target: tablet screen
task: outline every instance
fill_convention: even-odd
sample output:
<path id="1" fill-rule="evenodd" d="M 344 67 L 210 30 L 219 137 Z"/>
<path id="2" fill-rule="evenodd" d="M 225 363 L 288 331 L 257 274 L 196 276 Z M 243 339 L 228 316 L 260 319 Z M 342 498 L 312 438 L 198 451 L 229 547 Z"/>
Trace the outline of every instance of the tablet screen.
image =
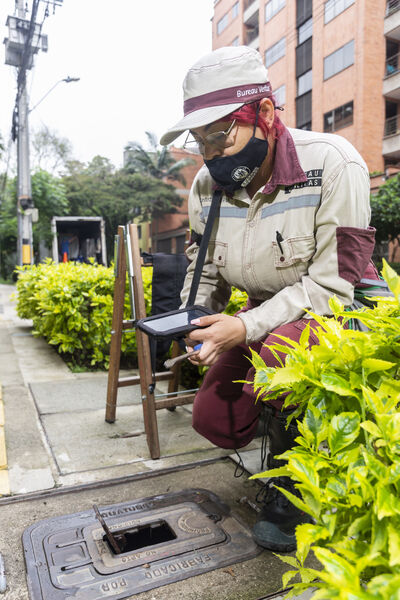
<path id="1" fill-rule="evenodd" d="M 175 330 L 175 329 L 188 326 L 193 319 L 199 318 L 208 314 L 200 309 L 191 309 L 187 311 L 178 312 L 174 314 L 164 316 L 162 315 L 158 318 L 154 318 L 147 322 L 147 326 L 154 330 L 155 333 L 160 333 L 171 330 Z"/>

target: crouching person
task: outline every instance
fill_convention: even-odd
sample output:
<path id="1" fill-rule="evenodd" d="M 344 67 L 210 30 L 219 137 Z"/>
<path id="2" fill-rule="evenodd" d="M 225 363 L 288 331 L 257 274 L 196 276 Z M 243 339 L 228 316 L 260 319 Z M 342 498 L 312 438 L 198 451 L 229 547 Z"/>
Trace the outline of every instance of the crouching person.
<path id="1" fill-rule="evenodd" d="M 374 230 L 369 227 L 369 176 L 366 164 L 350 143 L 340 136 L 287 128 L 282 122 L 260 54 L 249 47 L 226 47 L 214 51 L 200 59 L 188 72 L 184 81 L 184 117 L 162 137 L 161 143 L 167 145 L 187 129 L 186 148 L 197 146 L 205 163 L 196 176 L 189 198 L 189 215 L 194 241 L 186 252 L 190 260 L 181 301 L 186 304 L 195 268 L 199 244 L 215 189 L 223 191 L 219 215 L 215 222 L 201 274 L 196 303 L 208 307 L 217 313 L 197 320 L 201 328 L 189 333 L 188 345 L 203 344 L 191 360 L 193 364 L 210 366 L 193 404 L 193 428 L 219 447 L 239 449 L 247 445 L 255 436 L 261 408 L 251 384 L 233 383 L 238 380 L 252 381 L 254 371 L 249 362 L 250 349 L 256 350 L 268 366 L 277 366 L 277 360 L 269 348 L 281 334 L 297 342 L 307 324 L 317 325 L 305 312 L 305 308 L 321 315 L 331 315 L 328 302 L 333 294 L 346 305 L 351 305 L 355 286 L 363 276 L 376 279 L 377 274 L 370 260 L 374 245 Z M 255 540 L 266 548 L 288 552 L 295 548 L 295 527 L 307 518 L 279 492 L 269 486 L 264 499 L 264 508 L 254 529 Z M 269 467 L 281 464 L 274 457 L 292 447 L 296 433 L 295 423 L 286 429 L 286 413 L 281 411 L 284 398 L 270 402 L 272 413 L 267 433 L 270 446 Z M 231 285 L 246 291 L 249 299 L 246 307 L 235 316 L 221 314 L 230 298 Z M 310 345 L 318 342 L 311 332 Z"/>

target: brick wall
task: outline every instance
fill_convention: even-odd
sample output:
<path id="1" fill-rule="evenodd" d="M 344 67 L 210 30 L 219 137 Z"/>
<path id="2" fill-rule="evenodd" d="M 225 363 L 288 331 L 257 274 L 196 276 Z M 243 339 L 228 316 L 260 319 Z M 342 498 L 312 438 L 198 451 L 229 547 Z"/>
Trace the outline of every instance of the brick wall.
<path id="1" fill-rule="evenodd" d="M 194 161 L 194 165 L 189 165 L 183 168 L 181 172 L 186 181 L 185 187 L 179 181 L 167 180 L 168 183 L 176 188 L 178 193 L 183 199 L 182 205 L 178 209 L 178 213 L 168 214 L 164 215 L 162 218 L 153 220 L 151 226 L 152 248 L 154 252 L 157 248 L 157 239 L 161 239 L 166 240 L 170 238 L 173 240 L 178 236 L 184 235 L 185 231 L 189 226 L 188 213 L 188 198 L 190 189 L 196 174 L 203 164 L 203 160 L 201 155 L 190 152 L 180 148 L 171 147 L 169 150 L 176 162 L 182 159 L 189 158 Z M 175 251 L 175 242 L 172 240 L 171 251 Z"/>

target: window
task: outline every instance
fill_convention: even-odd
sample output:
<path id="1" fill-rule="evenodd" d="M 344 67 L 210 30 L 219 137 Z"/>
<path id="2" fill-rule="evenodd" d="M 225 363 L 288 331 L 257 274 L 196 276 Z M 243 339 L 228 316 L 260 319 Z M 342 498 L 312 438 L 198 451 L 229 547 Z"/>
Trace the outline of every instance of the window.
<path id="1" fill-rule="evenodd" d="M 286 100 L 286 90 L 285 85 L 282 85 L 273 92 L 276 102 L 276 106 L 282 106 L 285 104 Z"/>
<path id="2" fill-rule="evenodd" d="M 387 39 L 386 40 L 386 64 L 385 75 L 388 76 L 392 75 L 396 73 L 400 70 L 399 59 L 399 42 Z"/>
<path id="3" fill-rule="evenodd" d="M 312 36 L 313 21 L 311 17 L 303 24 L 298 28 L 298 42 L 299 46 L 301 44 Z"/>
<path id="4" fill-rule="evenodd" d="M 328 56 L 324 58 L 324 80 L 328 79 L 346 68 L 354 63 L 354 39 L 348 43 L 337 50 Z"/>
<path id="5" fill-rule="evenodd" d="M 302 129 L 311 129 L 312 100 L 312 92 L 310 91 L 305 94 L 296 98 L 296 127 Z"/>
<path id="6" fill-rule="evenodd" d="M 238 46 L 239 44 L 239 37 L 237 36 L 231 43 L 232 46 Z"/>
<path id="7" fill-rule="evenodd" d="M 297 96 L 300 96 L 304 94 L 312 89 L 312 70 L 310 70 L 299 77 L 298 76 L 297 83 Z"/>
<path id="8" fill-rule="evenodd" d="M 324 20 L 325 24 L 326 24 L 337 16 L 354 3 L 355 0 L 329 0 L 325 3 L 324 16 Z"/>
<path id="9" fill-rule="evenodd" d="M 312 38 L 310 38 L 302 44 L 296 47 L 296 78 L 308 71 L 312 68 Z"/>
<path id="10" fill-rule="evenodd" d="M 236 18 L 238 16 L 239 12 L 239 1 L 238 1 L 233 5 L 232 10 L 232 20 Z"/>
<path id="11" fill-rule="evenodd" d="M 324 132 L 333 132 L 337 130 L 352 124 L 353 122 L 353 100 L 335 109 L 324 114 Z"/>
<path id="12" fill-rule="evenodd" d="M 265 8 L 265 22 L 267 22 L 285 6 L 285 0 L 268 0 L 270 1 L 266 3 Z"/>
<path id="13" fill-rule="evenodd" d="M 227 27 L 228 23 L 228 13 L 227 13 L 218 21 L 217 26 L 217 33 L 218 35 Z"/>
<path id="14" fill-rule="evenodd" d="M 312 16 L 312 0 L 296 0 L 296 26 L 298 27 Z"/>
<path id="15" fill-rule="evenodd" d="M 276 43 L 265 51 L 265 62 L 267 67 L 272 65 L 285 55 L 286 38 L 284 37 Z"/>

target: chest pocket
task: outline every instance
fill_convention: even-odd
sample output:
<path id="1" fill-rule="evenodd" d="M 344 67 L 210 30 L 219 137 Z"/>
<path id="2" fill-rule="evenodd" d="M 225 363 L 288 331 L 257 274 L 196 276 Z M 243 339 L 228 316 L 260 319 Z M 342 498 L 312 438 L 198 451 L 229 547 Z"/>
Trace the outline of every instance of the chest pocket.
<path id="1" fill-rule="evenodd" d="M 283 286 L 292 285 L 300 280 L 308 271 L 308 264 L 315 251 L 315 239 L 313 234 L 310 235 L 288 238 L 280 242 L 280 248 L 277 242 L 272 241 L 273 251 L 273 256 L 274 264 L 281 282 Z"/>
<path id="2" fill-rule="evenodd" d="M 216 241 L 210 245 L 210 249 L 212 258 L 212 262 L 218 267 L 225 267 L 226 265 L 228 245 L 227 243 L 220 242 Z"/>

